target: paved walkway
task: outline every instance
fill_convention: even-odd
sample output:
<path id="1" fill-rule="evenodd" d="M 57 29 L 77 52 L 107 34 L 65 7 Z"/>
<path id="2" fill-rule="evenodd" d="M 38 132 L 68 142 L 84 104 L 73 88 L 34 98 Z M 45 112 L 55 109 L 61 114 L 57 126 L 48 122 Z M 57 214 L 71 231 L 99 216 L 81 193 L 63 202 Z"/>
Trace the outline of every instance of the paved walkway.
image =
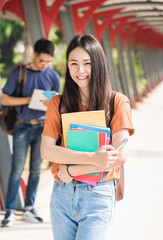
<path id="1" fill-rule="evenodd" d="M 145 98 L 142 103 L 137 104 L 137 109 L 133 111 L 133 117 L 134 125 L 136 130 L 134 136 L 130 138 L 130 156 L 125 166 L 125 197 L 123 201 L 117 203 L 115 218 L 112 230 L 112 236 L 111 240 L 162 240 L 163 238 L 163 99 L 163 81 L 149 94 L 148 98 Z"/>
<path id="2" fill-rule="evenodd" d="M 115 217 L 111 233 L 111 240 L 162 240 L 163 238 L 163 137 L 163 103 L 162 99 L 163 93 L 163 81 L 149 94 L 148 98 L 144 98 L 142 103 L 137 104 L 137 108 L 133 110 L 133 118 L 136 131 L 134 136 L 130 138 L 130 155 L 125 167 L 125 197 L 123 201 L 116 203 Z M 15 225 L 11 228 L 0 228 L 0 239 L 3 240 L 30 240 L 46 240 L 44 239 L 52 240 L 52 235 L 50 222 L 49 205 L 50 197 L 53 181 L 52 177 L 49 170 L 42 172 L 35 206 L 38 212 L 44 219 L 44 223 L 40 224 L 32 224 L 22 221 L 22 215 L 17 215 Z M 0 213 L 0 223 L 4 216 L 3 213 Z M 68 240 L 72 239 L 64 239 Z"/>

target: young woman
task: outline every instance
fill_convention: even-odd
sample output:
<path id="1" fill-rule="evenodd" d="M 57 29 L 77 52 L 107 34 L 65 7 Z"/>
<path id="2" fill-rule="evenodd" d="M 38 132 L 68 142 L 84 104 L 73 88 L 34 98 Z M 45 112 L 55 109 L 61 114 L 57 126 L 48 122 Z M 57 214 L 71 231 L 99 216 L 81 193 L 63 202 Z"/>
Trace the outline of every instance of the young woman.
<path id="1" fill-rule="evenodd" d="M 108 231 L 113 218 L 115 197 L 115 181 L 118 177 L 117 171 L 117 167 L 126 162 L 128 151 L 128 143 L 119 151 L 114 150 L 121 143 L 123 139 L 134 133 L 131 117 L 131 111 L 128 98 L 122 94 L 117 92 L 114 106 L 115 111 L 110 125 L 112 136 L 112 145 L 107 145 L 103 146 L 93 153 L 74 151 L 64 147 L 61 124 L 61 117 L 59 111 L 59 107 L 61 95 L 54 96 L 49 103 L 42 138 L 41 150 L 42 158 L 52 162 L 54 162 L 52 172 L 55 180 L 51 200 L 51 216 L 54 240 L 90 240 L 109 239 Z M 83 111 L 105 110 L 106 120 L 108 126 L 110 117 L 110 102 L 112 95 L 112 91 L 108 73 L 107 62 L 102 48 L 99 42 L 91 35 L 85 34 L 86 35 L 77 36 L 73 38 L 68 47 L 66 56 L 67 64 L 64 89 L 60 108 L 63 113 Z M 73 176 L 96 172 L 106 171 L 104 182 L 100 182 L 93 186 L 73 180 Z M 62 139 L 61 146 L 57 146 L 56 142 L 60 135 Z M 74 165 L 67 168 L 67 164 L 76 164 Z"/>

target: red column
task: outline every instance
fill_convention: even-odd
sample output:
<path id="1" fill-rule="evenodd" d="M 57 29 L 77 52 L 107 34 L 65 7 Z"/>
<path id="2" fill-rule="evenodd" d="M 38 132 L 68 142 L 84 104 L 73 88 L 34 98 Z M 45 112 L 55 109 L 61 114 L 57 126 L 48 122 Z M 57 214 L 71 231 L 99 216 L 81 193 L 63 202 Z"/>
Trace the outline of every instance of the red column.
<path id="1" fill-rule="evenodd" d="M 72 14 L 73 18 L 73 21 L 76 35 L 77 34 L 81 34 L 83 33 L 87 23 L 91 17 L 94 11 L 101 6 L 102 3 L 106 1 L 107 0 L 96 0 L 92 1 L 86 1 L 72 4 L 71 7 Z M 89 8 L 82 14 L 84 15 L 80 16 L 79 11 L 79 10 L 83 8 Z"/>
<path id="2" fill-rule="evenodd" d="M 61 27 L 60 20 L 58 15 L 60 8 L 66 0 L 55 0 L 53 4 L 52 4 L 50 8 L 47 6 L 46 1 L 47 0 L 39 0 L 39 4 L 41 16 L 43 24 L 45 35 L 48 39 L 49 32 L 52 25 L 56 20 L 57 24 L 57 25 Z"/>
<path id="3" fill-rule="evenodd" d="M 119 8 L 117 9 L 105 11 L 100 12 L 93 14 L 93 19 L 95 34 L 98 40 L 101 41 L 102 36 L 105 29 L 108 24 L 112 21 L 113 21 L 112 19 L 114 18 L 116 14 L 123 10 L 123 8 Z M 100 18 L 102 19 L 103 17 L 103 22 L 101 19 L 101 23 L 99 23 Z"/>
<path id="4" fill-rule="evenodd" d="M 124 17 L 120 17 L 112 19 L 112 22 L 110 22 L 109 26 L 108 26 L 111 38 L 111 46 L 114 47 L 116 39 L 117 36 L 120 31 L 121 33 L 121 31 L 125 25 L 127 25 L 129 20 L 136 15 L 131 15 Z M 117 25 L 113 28 L 113 24 Z"/>
<path id="5" fill-rule="evenodd" d="M 0 11 L 1 11 L 5 3 L 5 0 L 1 0 L 0 3 Z"/>
<path id="6" fill-rule="evenodd" d="M 22 0 L 12 0 L 8 1 L 4 4 L 3 9 L 4 10 L 14 13 L 17 16 L 24 22 L 26 23 L 25 14 L 24 15 L 24 10 L 22 2 Z"/>

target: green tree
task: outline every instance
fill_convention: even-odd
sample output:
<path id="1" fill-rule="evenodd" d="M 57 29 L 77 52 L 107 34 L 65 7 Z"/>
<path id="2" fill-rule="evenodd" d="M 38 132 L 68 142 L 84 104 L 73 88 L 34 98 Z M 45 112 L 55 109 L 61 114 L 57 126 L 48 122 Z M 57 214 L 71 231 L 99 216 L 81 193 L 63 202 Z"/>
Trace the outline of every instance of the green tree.
<path id="1" fill-rule="evenodd" d="M 67 44 L 66 46 L 65 41 L 63 33 L 58 29 L 54 26 L 53 26 L 50 31 L 49 36 L 49 40 L 50 40 L 54 43 L 55 47 L 54 59 L 53 64 L 54 69 L 58 72 L 61 78 L 61 85 L 62 91 L 64 86 L 64 81 L 66 60 L 66 54 Z"/>
<path id="2" fill-rule="evenodd" d="M 15 47 L 18 42 L 22 42 L 24 44 L 26 51 L 27 49 L 27 38 L 28 38 L 27 34 L 29 33 L 26 28 L 24 23 L 22 22 L 13 21 L 2 19 L 0 21 L 0 70 L 2 85 L 3 87 L 5 83 L 8 76 L 16 63 L 26 61 L 24 58 L 27 57 L 25 52 L 23 53 L 13 51 Z M 64 42 L 64 37 L 62 32 L 57 28 L 53 26 L 50 31 L 49 38 L 54 44 L 55 46 L 55 54 L 53 64 L 55 70 L 60 74 L 62 87 L 63 88 L 64 81 L 65 65 L 65 55 L 67 46 Z"/>
<path id="3" fill-rule="evenodd" d="M 0 52 L 1 50 L 0 57 L 1 66 L 0 69 L 1 76 L 4 77 L 8 76 L 9 73 L 13 67 L 14 48 L 16 44 L 19 40 L 23 39 L 24 27 L 24 23 L 22 22 L 13 21 L 2 19 L 0 21 Z"/>

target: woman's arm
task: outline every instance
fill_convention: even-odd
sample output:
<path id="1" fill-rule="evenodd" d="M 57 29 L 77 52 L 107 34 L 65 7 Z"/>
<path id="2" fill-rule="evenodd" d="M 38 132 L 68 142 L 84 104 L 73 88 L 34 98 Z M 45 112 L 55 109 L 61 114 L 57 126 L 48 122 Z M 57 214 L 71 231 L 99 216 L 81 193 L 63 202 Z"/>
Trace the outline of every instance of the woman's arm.
<path id="1" fill-rule="evenodd" d="M 110 147 L 112 150 L 114 149 L 110 146 L 104 146 L 95 152 L 81 152 L 72 150 L 64 147 L 56 146 L 56 141 L 54 138 L 46 136 L 42 136 L 41 147 L 41 156 L 42 158 L 52 162 L 63 164 L 80 164 L 80 166 L 85 165 L 93 165 L 97 167 L 99 171 L 99 169 L 104 170 L 109 166 L 110 166 L 110 162 L 115 161 L 115 157 L 118 153 L 117 151 L 106 151 L 107 149 L 110 150 Z M 83 168 L 85 169 L 88 167 L 86 166 Z M 105 156 L 109 156 L 108 158 Z"/>
<path id="2" fill-rule="evenodd" d="M 117 153 L 112 146 L 104 146 L 97 150 L 94 154 L 94 159 L 97 164 L 98 161 L 103 161 L 103 157 L 107 159 L 107 167 L 105 166 L 98 166 L 93 164 L 85 165 L 81 165 L 69 166 L 69 172 L 72 176 L 76 176 L 84 174 L 96 172 L 101 171 L 106 171 L 125 163 L 127 159 L 128 155 L 128 143 L 126 143 Z M 124 140 L 122 139 L 127 138 L 129 137 L 129 133 L 127 129 L 123 129 L 116 132 L 112 135 L 112 144 L 115 148 L 119 146 L 119 144 Z M 72 180 L 69 175 L 67 172 L 67 166 L 65 165 L 61 165 L 59 170 L 58 175 L 61 180 L 65 182 L 70 182 L 70 178 Z"/>
<path id="3" fill-rule="evenodd" d="M 118 131 L 114 133 L 113 132 L 112 139 L 112 146 L 116 149 L 125 138 L 129 138 L 129 130 L 127 129 L 123 129 Z M 119 153 L 118 158 L 116 162 L 116 166 L 123 164 L 127 161 L 129 148 L 129 142 L 127 142 L 119 151 Z"/>
<path id="4" fill-rule="evenodd" d="M 1 100 L 1 104 L 5 106 L 17 106 L 22 105 L 29 104 L 31 98 L 29 97 L 15 97 L 8 95 L 4 93 L 2 93 Z"/>

